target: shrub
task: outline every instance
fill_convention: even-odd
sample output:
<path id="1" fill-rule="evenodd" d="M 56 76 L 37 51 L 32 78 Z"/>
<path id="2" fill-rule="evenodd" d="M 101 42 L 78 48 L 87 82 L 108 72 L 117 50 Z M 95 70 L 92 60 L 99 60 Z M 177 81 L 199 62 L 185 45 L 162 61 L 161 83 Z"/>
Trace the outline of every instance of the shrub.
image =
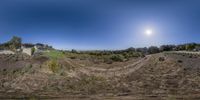
<path id="1" fill-rule="evenodd" d="M 184 62 L 181 60 L 176 61 L 179 63 L 180 63 Z"/>
<path id="2" fill-rule="evenodd" d="M 163 57 L 159 57 L 159 61 L 164 61 L 166 59 Z"/>
<path id="3" fill-rule="evenodd" d="M 71 53 L 78 53 L 78 51 L 74 49 L 73 50 L 72 48 Z"/>
<path id="4" fill-rule="evenodd" d="M 61 66 L 60 65 L 56 60 L 52 60 L 48 62 L 47 63 L 47 64 L 50 70 L 54 73 L 55 73 L 59 71 Z"/>
<path id="5" fill-rule="evenodd" d="M 70 57 L 70 59 L 77 59 L 75 58 L 77 57 L 74 56 Z"/>
<path id="6" fill-rule="evenodd" d="M 137 52 L 125 52 L 124 51 L 123 56 L 128 59 L 134 57 L 140 57 L 141 55 L 141 53 Z"/>
<path id="7" fill-rule="evenodd" d="M 159 48 L 155 46 L 152 46 L 148 48 L 148 53 L 150 54 L 159 53 Z"/>
<path id="8" fill-rule="evenodd" d="M 163 45 L 162 46 L 161 45 L 159 49 L 161 50 L 159 51 L 171 51 L 177 46 L 173 45 Z"/>
<path id="9" fill-rule="evenodd" d="M 124 56 L 120 55 L 113 55 L 113 57 L 112 55 L 110 59 L 114 61 L 120 61 L 120 62 L 124 61 Z"/>
<path id="10" fill-rule="evenodd" d="M 191 44 L 186 44 L 185 49 L 186 47 L 186 50 L 190 51 L 194 49 L 195 49 L 195 45 L 197 44 L 193 43 L 189 43 Z"/>
<path id="11" fill-rule="evenodd" d="M 193 56 L 191 55 L 189 55 L 189 58 L 193 58 Z"/>
<path id="12" fill-rule="evenodd" d="M 34 54 L 35 50 L 35 48 L 32 48 L 31 50 L 31 54 Z"/>
<path id="13" fill-rule="evenodd" d="M 104 63 L 111 64 L 114 62 L 112 60 L 108 58 L 104 58 Z"/>

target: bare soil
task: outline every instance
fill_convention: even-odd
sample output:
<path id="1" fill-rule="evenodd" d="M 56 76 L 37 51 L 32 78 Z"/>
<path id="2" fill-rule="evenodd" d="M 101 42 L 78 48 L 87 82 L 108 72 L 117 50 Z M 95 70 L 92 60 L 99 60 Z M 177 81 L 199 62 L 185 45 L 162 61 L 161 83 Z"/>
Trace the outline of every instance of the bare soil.
<path id="1" fill-rule="evenodd" d="M 43 56 L 30 57 L 26 55 L 21 54 L 9 55 L 0 55 L 0 99 L 48 99 L 63 100 L 67 98 L 73 100 L 103 100 L 149 100 L 183 100 L 200 100 L 200 57 L 197 53 L 192 55 L 183 53 L 160 53 L 158 54 L 148 55 L 143 58 L 134 58 L 127 61 L 121 62 L 115 62 L 111 64 L 101 63 L 95 63 L 88 60 L 84 60 L 65 58 L 59 59 L 58 61 L 62 68 L 58 73 L 53 73 L 46 64 L 49 59 Z M 162 57 L 162 60 L 159 59 Z"/>

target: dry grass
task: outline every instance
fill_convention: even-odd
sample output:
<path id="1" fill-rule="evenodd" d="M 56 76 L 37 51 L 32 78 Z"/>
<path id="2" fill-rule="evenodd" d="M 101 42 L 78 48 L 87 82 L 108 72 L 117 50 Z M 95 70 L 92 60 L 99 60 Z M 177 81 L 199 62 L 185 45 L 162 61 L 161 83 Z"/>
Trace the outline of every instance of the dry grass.
<path id="1" fill-rule="evenodd" d="M 97 63 L 90 60 L 72 59 L 68 58 L 67 53 L 63 58 L 53 59 L 47 59 L 41 62 L 39 58 L 31 58 L 34 60 L 23 60 L 18 56 L 19 61 L 14 62 L 10 63 L 11 60 L 6 61 L 2 62 L 3 57 L 0 56 L 0 62 L 4 65 L 14 65 L 18 62 L 26 62 L 23 67 L 16 69 L 12 67 L 6 68 L 2 68 L 0 74 L 0 89 L 4 92 L 3 96 L 0 92 L 0 97 L 11 96 L 18 96 L 22 95 L 36 97 L 62 97 L 68 95 L 76 96 L 79 95 L 83 95 L 92 96 L 96 95 L 107 96 L 115 96 L 117 100 L 119 96 L 123 96 L 129 98 L 137 97 L 140 98 L 145 97 L 145 99 L 155 98 L 172 99 L 176 99 L 181 97 L 181 96 L 193 98 L 195 93 L 195 98 L 199 96 L 200 90 L 200 76 L 199 72 L 200 58 L 193 57 L 189 57 L 189 55 L 184 54 L 164 53 L 160 53 L 140 58 L 134 58 L 127 61 L 121 62 L 114 62 L 111 64 L 101 63 Z M 3 55 L 10 59 L 11 55 Z M 178 64 L 177 60 L 181 60 L 183 62 Z M 110 75 L 114 73 L 116 75 Z M 18 93 L 20 94 L 13 94 Z"/>

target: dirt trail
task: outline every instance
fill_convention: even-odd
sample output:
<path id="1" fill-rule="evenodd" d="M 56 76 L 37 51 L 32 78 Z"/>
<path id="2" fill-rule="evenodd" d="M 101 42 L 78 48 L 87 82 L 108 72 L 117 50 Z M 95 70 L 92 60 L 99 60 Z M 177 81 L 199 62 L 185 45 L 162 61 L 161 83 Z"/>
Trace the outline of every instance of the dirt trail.
<path id="1" fill-rule="evenodd" d="M 145 57 L 138 61 L 133 63 L 126 66 L 124 66 L 120 68 L 115 68 L 107 69 L 103 68 L 91 67 L 81 67 L 80 71 L 88 75 L 93 75 L 105 77 L 110 77 L 117 76 L 126 75 L 130 73 L 134 72 L 142 67 L 145 63 L 147 61 L 150 59 L 151 55 L 149 55 Z"/>
<path id="2" fill-rule="evenodd" d="M 192 54 L 196 54 L 200 55 L 200 52 L 190 51 L 174 51 L 171 53 L 179 53 Z"/>

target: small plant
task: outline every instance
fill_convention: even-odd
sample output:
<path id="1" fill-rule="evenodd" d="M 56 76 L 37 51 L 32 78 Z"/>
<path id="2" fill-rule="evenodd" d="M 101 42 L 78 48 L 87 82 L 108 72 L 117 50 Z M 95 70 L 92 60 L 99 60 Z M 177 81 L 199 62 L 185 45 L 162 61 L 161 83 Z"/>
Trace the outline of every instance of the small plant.
<path id="1" fill-rule="evenodd" d="M 77 59 L 76 58 L 75 56 L 73 56 L 69 58 L 73 59 Z"/>
<path id="2" fill-rule="evenodd" d="M 189 58 L 193 58 L 193 55 L 189 55 Z"/>
<path id="3" fill-rule="evenodd" d="M 52 60 L 48 62 L 47 63 L 47 64 L 49 68 L 53 73 L 57 73 L 60 69 L 60 65 L 56 60 Z"/>
<path id="4" fill-rule="evenodd" d="M 108 58 L 104 58 L 104 63 L 111 64 L 114 62 L 112 60 Z"/>
<path id="5" fill-rule="evenodd" d="M 176 61 L 179 63 L 180 63 L 184 62 L 181 60 Z"/>
<path id="6" fill-rule="evenodd" d="M 32 48 L 31 51 L 31 55 L 34 54 L 35 50 L 35 48 Z"/>
<path id="7" fill-rule="evenodd" d="M 165 58 L 163 57 L 159 57 L 159 61 L 165 61 Z"/>

